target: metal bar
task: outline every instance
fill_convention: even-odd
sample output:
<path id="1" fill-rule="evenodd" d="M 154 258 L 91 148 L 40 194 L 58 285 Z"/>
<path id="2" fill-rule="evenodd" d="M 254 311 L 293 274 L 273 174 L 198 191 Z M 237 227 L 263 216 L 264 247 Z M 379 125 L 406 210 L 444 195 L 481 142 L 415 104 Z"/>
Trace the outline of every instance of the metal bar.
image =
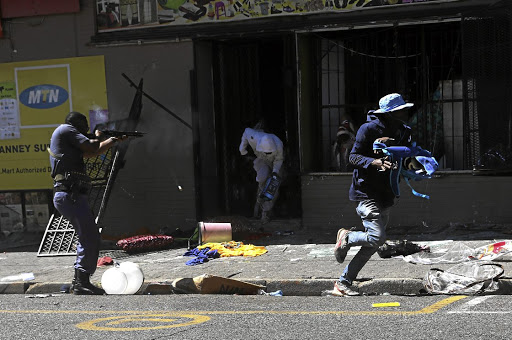
<path id="1" fill-rule="evenodd" d="M 103 196 L 101 202 L 101 203 L 96 219 L 96 224 L 98 224 L 100 220 L 103 215 L 104 210 L 106 209 L 106 205 L 110 194 L 115 176 L 113 176 L 116 166 L 117 160 L 119 155 L 119 151 L 116 151 L 112 164 Z"/>
<path id="2" fill-rule="evenodd" d="M 48 230 L 51 225 L 54 218 L 54 214 L 52 214 L 50 218 L 44 233 L 42 240 L 43 240 L 40 244 L 38 251 L 38 257 L 41 253 L 41 251 L 44 244 L 44 240 L 45 240 L 48 234 Z"/>
<path id="3" fill-rule="evenodd" d="M 154 103 L 161 108 L 170 114 L 179 121 L 190 129 L 192 130 L 192 126 L 185 121 L 167 108 L 153 98 L 145 92 L 141 91 L 143 95 Z M 137 85 L 131 80 L 123 73 L 122 72 L 122 76 L 130 83 L 130 86 L 137 88 Z"/>
<path id="4" fill-rule="evenodd" d="M 69 254 L 70 250 L 74 244 L 74 239 L 75 231 L 74 228 L 71 234 L 71 238 L 70 241 L 68 245 L 67 251 Z"/>

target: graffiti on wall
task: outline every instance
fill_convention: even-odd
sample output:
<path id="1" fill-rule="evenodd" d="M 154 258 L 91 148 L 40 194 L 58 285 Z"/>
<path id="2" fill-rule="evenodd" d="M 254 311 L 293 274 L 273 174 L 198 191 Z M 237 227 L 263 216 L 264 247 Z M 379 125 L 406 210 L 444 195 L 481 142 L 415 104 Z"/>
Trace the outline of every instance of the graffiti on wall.
<path id="1" fill-rule="evenodd" d="M 378 6 L 405 5 L 428 2 L 442 2 L 448 0 L 96 0 L 97 26 L 99 32 L 141 28 L 166 25 L 185 25 L 197 23 L 219 23 L 229 21 L 254 19 L 268 17 L 276 17 L 290 15 L 304 15 L 321 12 L 331 12 L 355 10 Z"/>

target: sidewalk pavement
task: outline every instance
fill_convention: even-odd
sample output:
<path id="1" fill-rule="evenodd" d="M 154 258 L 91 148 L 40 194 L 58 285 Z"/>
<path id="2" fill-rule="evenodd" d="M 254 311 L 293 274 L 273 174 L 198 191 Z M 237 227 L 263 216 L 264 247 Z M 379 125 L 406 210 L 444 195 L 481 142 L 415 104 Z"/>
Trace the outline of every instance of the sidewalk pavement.
<path id="1" fill-rule="evenodd" d="M 191 278 L 207 274 L 239 280 L 264 286 L 267 293 L 281 290 L 284 296 L 319 296 L 323 291 L 332 289 L 334 281 L 339 277 L 345 265 L 355 254 L 358 248 L 351 248 L 344 264 L 337 263 L 333 255 L 334 244 L 339 225 L 313 229 L 300 228 L 300 222 L 277 220 L 259 228 L 269 236 L 254 240 L 234 239 L 245 243 L 266 246 L 268 253 L 254 257 L 228 257 L 213 259 L 205 263 L 194 266 L 184 265 L 191 258 L 182 256 L 187 250 L 186 242 L 176 243 L 171 249 L 130 255 L 116 248 L 114 244 L 105 244 L 100 256 L 109 256 L 117 262 L 131 261 L 137 263 L 144 274 L 144 283 L 137 294 L 173 294 L 172 282 L 179 278 Z M 22 273 L 33 273 L 35 278 L 29 281 L 0 282 L 0 294 L 42 294 L 59 293 L 62 287 L 70 283 L 74 274 L 73 265 L 75 256 L 37 256 L 38 243 L 31 246 L 25 244 L 23 248 L 9 247 L 4 244 L 0 256 L 0 279 Z M 361 271 L 355 283 L 362 294 L 420 295 L 425 293 L 423 280 L 430 268 L 448 269 L 455 264 L 415 265 L 398 258 L 384 259 L 375 254 Z M 461 242 L 470 247 L 475 248 L 503 240 L 512 239 L 511 227 L 498 225 L 453 225 L 434 228 L 424 226 L 388 229 L 388 240 L 406 239 L 420 245 L 441 246 Z M 512 294 L 512 255 L 506 255 L 494 261 L 505 268 L 504 276 L 500 280 L 500 290 L 495 294 Z M 104 272 L 113 266 L 100 266 L 90 280 L 98 284 Z"/>

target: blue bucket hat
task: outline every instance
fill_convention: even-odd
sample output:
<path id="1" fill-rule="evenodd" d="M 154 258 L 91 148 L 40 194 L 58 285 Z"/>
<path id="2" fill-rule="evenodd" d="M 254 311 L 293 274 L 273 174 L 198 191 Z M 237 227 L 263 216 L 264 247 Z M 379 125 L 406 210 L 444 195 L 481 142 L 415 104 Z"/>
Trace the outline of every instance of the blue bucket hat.
<path id="1" fill-rule="evenodd" d="M 397 111 L 406 108 L 412 107 L 415 104 L 411 103 L 406 103 L 400 94 L 396 93 L 386 95 L 379 100 L 379 109 L 374 111 L 374 113 L 380 113 Z"/>

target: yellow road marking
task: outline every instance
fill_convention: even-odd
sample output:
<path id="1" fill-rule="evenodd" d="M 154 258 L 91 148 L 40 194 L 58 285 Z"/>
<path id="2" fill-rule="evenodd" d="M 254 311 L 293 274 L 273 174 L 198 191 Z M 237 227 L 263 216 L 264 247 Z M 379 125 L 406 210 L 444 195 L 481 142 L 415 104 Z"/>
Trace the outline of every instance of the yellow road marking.
<path id="1" fill-rule="evenodd" d="M 0 313 L 9 313 L 14 314 L 18 313 L 35 314 L 118 314 L 118 316 L 95 319 L 77 324 L 76 327 L 86 330 L 105 331 L 133 331 L 162 329 L 189 326 L 205 322 L 210 320 L 209 315 L 231 315 L 254 314 L 295 315 L 394 315 L 404 316 L 409 315 L 431 314 L 455 302 L 468 297 L 466 296 L 451 296 L 435 303 L 420 310 L 414 311 L 303 311 L 260 311 L 262 310 L 248 311 L 163 311 L 159 312 L 151 311 L 92 311 L 70 310 L 49 311 L 47 310 L 0 310 Z M 155 326 L 119 327 L 117 326 L 133 323 L 145 323 L 143 322 L 160 323 L 160 325 Z M 120 317 L 119 314 L 125 314 Z"/>
<path id="2" fill-rule="evenodd" d="M 147 330 L 164 329 L 188 326 L 205 322 L 211 319 L 209 316 L 200 315 L 175 313 L 164 313 L 160 314 L 141 314 L 125 316 L 120 316 L 96 319 L 80 323 L 75 326 L 81 329 L 97 331 L 136 331 Z M 142 327 L 113 327 L 116 326 L 132 322 L 140 323 L 143 322 L 164 323 L 162 325 Z M 191 320 L 186 322 L 180 322 L 180 319 L 186 319 Z M 103 322 L 104 326 L 100 326 Z"/>
<path id="3" fill-rule="evenodd" d="M 278 314 L 351 314 L 366 313 L 374 315 L 383 314 L 395 314 L 399 315 L 406 314 L 428 314 L 433 313 L 446 306 L 467 297 L 463 295 L 452 296 L 437 302 L 418 311 L 193 311 L 194 314 Z M 173 313 L 173 315 L 182 315 L 188 313 L 192 311 L 135 311 L 101 310 L 97 311 L 75 310 L 59 310 L 55 311 L 45 310 L 0 310 L 0 313 L 12 313 L 41 314 L 145 314 L 143 315 L 159 313 L 160 314 Z"/>
<path id="4" fill-rule="evenodd" d="M 454 296 L 437 302 L 423 309 L 416 312 L 416 314 L 428 314 L 433 313 L 442 308 L 450 304 L 462 299 L 466 298 L 468 296 Z"/>
<path id="5" fill-rule="evenodd" d="M 384 307 L 399 307 L 400 305 L 400 303 L 398 302 L 388 302 L 386 303 L 374 303 L 373 302 L 372 307 L 379 307 L 377 308 Z"/>

